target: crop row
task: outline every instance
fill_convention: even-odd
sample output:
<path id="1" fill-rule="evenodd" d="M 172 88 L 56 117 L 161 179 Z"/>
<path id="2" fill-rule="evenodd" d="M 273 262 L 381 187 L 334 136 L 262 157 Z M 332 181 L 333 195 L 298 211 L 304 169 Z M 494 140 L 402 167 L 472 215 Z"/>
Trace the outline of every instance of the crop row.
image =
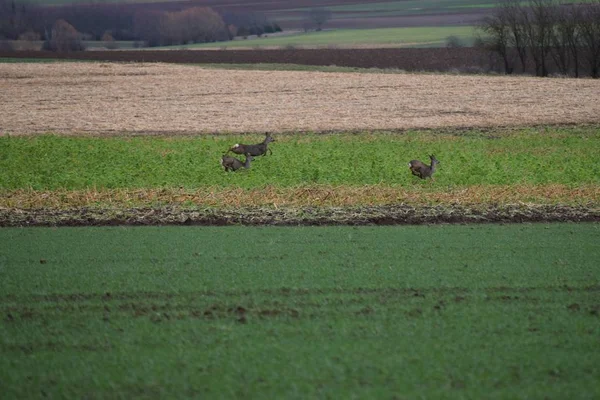
<path id="1" fill-rule="evenodd" d="M 339 227 L 297 228 L 195 227 L 0 229 L 0 243 L 11 243 L 2 251 L 0 289 L 0 380 L 6 398 L 281 398 L 488 398 L 491 392 L 495 398 L 596 398 L 600 397 L 598 338 L 600 331 L 598 224 L 531 224 L 499 226 Z"/>

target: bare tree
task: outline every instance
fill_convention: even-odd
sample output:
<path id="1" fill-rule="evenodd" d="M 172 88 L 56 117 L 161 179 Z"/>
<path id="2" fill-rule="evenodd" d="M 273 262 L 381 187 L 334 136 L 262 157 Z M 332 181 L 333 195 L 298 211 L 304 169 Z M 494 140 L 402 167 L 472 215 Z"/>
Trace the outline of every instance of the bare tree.
<path id="1" fill-rule="evenodd" d="M 324 24 L 332 18 L 332 13 L 329 9 L 318 7 L 320 8 L 313 8 L 308 12 L 308 16 L 309 20 L 315 24 L 317 31 L 321 31 Z"/>
<path id="2" fill-rule="evenodd" d="M 510 65 L 514 52 L 518 55 L 523 71 L 526 71 L 531 59 L 537 76 L 547 76 L 550 71 L 549 61 L 553 61 L 559 72 L 568 75 L 573 71 L 577 78 L 580 74 L 581 58 L 589 65 L 591 77 L 600 77 L 600 0 L 592 0 L 587 4 L 562 5 L 556 0 L 532 0 L 528 7 L 523 6 L 516 0 L 507 0 L 498 6 L 495 13 L 483 20 L 479 28 L 486 36 L 486 43 L 491 43 L 494 51 L 501 55 L 504 60 L 507 73 L 511 72 Z"/>
<path id="3" fill-rule="evenodd" d="M 524 25 L 524 21 L 526 20 L 527 12 L 521 5 L 520 0 L 506 0 L 500 5 L 498 13 L 506 23 L 508 26 L 508 47 L 517 51 L 520 62 L 522 71 L 525 72 L 527 67 L 527 34 Z"/>
<path id="4" fill-rule="evenodd" d="M 551 9 L 550 5 L 552 0 L 531 0 L 530 11 L 526 14 L 525 25 L 525 29 L 527 36 L 528 47 L 533 59 L 535 65 L 536 75 L 544 77 L 548 75 L 547 60 L 550 52 L 551 40 L 551 34 L 553 27 L 553 22 Z"/>
<path id="5" fill-rule="evenodd" d="M 572 67 L 575 77 L 579 77 L 579 30 L 577 26 L 579 15 L 579 8 L 572 5 L 561 5 L 555 2 L 550 6 L 553 20 L 553 28 L 550 33 L 550 41 L 551 43 L 550 52 L 553 59 L 560 72 L 565 75 L 569 74 Z"/>
<path id="6" fill-rule="evenodd" d="M 8 39 L 15 40 L 17 39 L 19 35 L 28 29 L 30 24 L 26 5 L 13 0 L 0 0 L 0 38 L 4 37 Z"/>
<path id="7" fill-rule="evenodd" d="M 66 21 L 61 19 L 56 21 L 53 26 L 49 37 L 44 44 L 44 49 L 46 50 L 66 52 L 73 51 L 80 51 L 85 49 L 82 42 L 80 33 L 70 24 Z"/>
<path id="8" fill-rule="evenodd" d="M 478 29 L 482 31 L 489 38 L 484 41 L 489 49 L 500 54 L 503 60 L 505 73 L 510 75 L 513 71 L 513 59 L 511 56 L 509 45 L 509 40 L 510 30 L 505 13 L 498 13 L 493 16 L 487 17 L 479 24 Z"/>
<path id="9" fill-rule="evenodd" d="M 229 40 L 229 33 L 221 16 L 210 8 L 204 7 L 194 7 L 189 9 L 183 10 L 176 14 L 175 22 L 184 28 L 183 36 L 183 40 L 190 41 L 195 43 L 212 42 L 219 40 Z"/>
<path id="10" fill-rule="evenodd" d="M 210 8 L 204 7 L 194 7 L 174 12 L 144 11 L 136 13 L 134 20 L 135 32 L 138 37 L 148 42 L 149 46 L 166 45 L 176 45 L 188 43 L 192 43 L 213 42 L 219 40 L 229 40 L 229 33 L 222 18 Z"/>
<path id="11" fill-rule="evenodd" d="M 592 2 L 581 5 L 581 16 L 578 24 L 580 31 L 581 46 L 583 50 L 583 54 L 590 68 L 590 73 L 593 78 L 600 78 L 600 0 L 593 0 Z"/>
<path id="12" fill-rule="evenodd" d="M 143 11 L 139 11 L 134 14 L 133 21 L 134 32 L 136 37 L 141 40 L 146 42 L 148 46 L 158 46 L 163 44 L 162 34 L 161 30 L 166 21 L 166 14 L 162 12 L 153 10 L 145 10 Z"/>
<path id="13" fill-rule="evenodd" d="M 562 32 L 563 39 L 567 44 L 569 52 L 573 59 L 573 64 L 575 77 L 579 77 L 579 67 L 580 63 L 579 59 L 580 49 L 580 29 L 577 25 L 581 18 L 581 13 L 580 8 L 576 5 L 571 5 L 567 8 L 564 6 L 563 10 L 566 12 L 563 22 L 559 28 Z"/>

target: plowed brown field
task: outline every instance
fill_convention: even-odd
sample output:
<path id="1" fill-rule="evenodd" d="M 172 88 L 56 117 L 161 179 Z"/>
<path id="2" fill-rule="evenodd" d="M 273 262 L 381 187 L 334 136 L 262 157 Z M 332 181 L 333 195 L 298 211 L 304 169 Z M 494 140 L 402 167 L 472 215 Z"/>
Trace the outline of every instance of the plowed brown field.
<path id="1" fill-rule="evenodd" d="M 0 134 L 29 134 L 52 132 L 68 134 L 173 133 L 178 134 L 274 131 L 312 131 L 468 127 L 520 126 L 538 124 L 600 123 L 600 80 L 582 79 L 548 79 L 528 77 L 342 73 L 274 71 L 236 71 L 205 69 L 195 66 L 161 64 L 32 63 L 28 64 L 0 64 Z"/>

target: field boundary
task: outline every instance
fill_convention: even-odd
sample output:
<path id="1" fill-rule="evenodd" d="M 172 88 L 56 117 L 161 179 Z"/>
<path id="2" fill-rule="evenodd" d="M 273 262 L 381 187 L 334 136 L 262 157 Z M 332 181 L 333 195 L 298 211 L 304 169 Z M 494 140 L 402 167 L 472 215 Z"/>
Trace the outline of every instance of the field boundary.
<path id="1" fill-rule="evenodd" d="M 450 188 L 439 187 L 427 184 L 410 187 L 380 185 L 376 184 L 356 186 L 317 184 L 292 187 L 281 187 L 269 185 L 250 188 L 209 186 L 191 190 L 182 188 L 153 188 L 143 189 L 121 188 L 114 189 L 40 190 L 21 189 L 6 191 L 0 190 L 0 209 L 108 209 L 159 208 L 165 206 L 202 209 L 206 208 L 229 209 L 256 207 L 319 207 L 336 207 L 387 206 L 401 204 L 424 206 L 458 206 L 524 204 L 553 205 L 559 204 L 572 206 L 579 205 L 600 204 L 600 186 L 593 184 L 581 184 L 576 187 L 563 184 L 529 185 L 473 185 Z"/>
<path id="2" fill-rule="evenodd" d="M 4 208 L 0 210 L 0 227 L 51 226 L 175 225 L 232 226 L 236 225 L 255 226 L 263 225 L 278 226 L 367 225 L 408 225 L 431 224 L 498 223 L 553 222 L 600 222 L 600 208 L 596 205 L 581 205 L 577 206 L 563 205 L 518 204 L 471 206 L 450 205 L 418 206 L 399 204 L 397 205 L 350 207 L 290 207 L 280 208 L 256 207 L 228 209 L 212 208 L 197 209 L 177 207 L 113 209 L 106 208 L 54 209 L 50 208 L 34 209 Z"/>
<path id="3" fill-rule="evenodd" d="M 279 137 L 293 137 L 300 135 L 334 136 L 367 134 L 384 136 L 388 135 L 397 136 L 415 133 L 457 137 L 471 136 L 492 139 L 496 139 L 514 134 L 524 129 L 546 130 L 551 129 L 568 129 L 579 128 L 600 130 L 600 123 L 593 121 L 588 122 L 545 122 L 517 125 L 504 124 L 491 126 L 479 126 L 468 125 L 460 126 L 430 127 L 406 127 L 365 129 L 361 128 L 353 129 L 324 129 L 320 130 L 308 129 L 292 129 L 272 132 Z M 21 132 L 6 132 L 0 131 L 0 137 L 33 137 L 38 136 L 98 138 L 102 139 L 111 138 L 140 138 L 149 137 L 162 139 L 175 137 L 179 138 L 259 136 L 263 136 L 266 130 L 247 130 L 243 132 L 217 131 L 217 130 L 208 132 L 155 130 L 133 131 L 85 132 L 57 131 L 51 130 L 44 132 L 25 133 Z"/>
<path id="4" fill-rule="evenodd" d="M 414 48 L 380 47 L 375 48 L 353 47 L 351 48 L 329 48 L 257 49 L 253 48 L 241 49 L 152 50 L 100 50 L 77 52 L 55 52 L 30 50 L 8 51 L 0 51 L 0 58 L 44 59 L 119 62 L 171 63 L 180 64 L 290 64 L 310 66 L 330 66 L 360 68 L 396 69 L 413 72 L 419 71 L 454 72 L 477 74 L 505 74 L 502 58 L 497 53 L 476 47 L 440 48 Z M 513 74 L 535 74 L 535 67 L 530 60 L 524 71 L 520 66 L 514 65 Z M 560 74 L 549 57 L 548 61 L 549 75 Z M 580 77 L 590 77 L 585 62 L 581 61 Z"/>
<path id="5" fill-rule="evenodd" d="M 482 68 L 481 65 L 486 65 L 486 69 L 499 70 L 499 61 L 495 55 L 484 52 L 478 48 L 379 48 L 295 49 L 276 49 L 262 50 L 258 49 L 234 50 L 132 50 L 106 51 L 66 52 L 32 51 L 0 51 L 0 58 L 21 58 L 129 62 L 156 62 L 186 64 L 265 64 L 288 64 L 326 66 L 332 65 L 346 67 L 365 68 L 402 69 L 408 71 L 445 71 L 456 69 Z"/>

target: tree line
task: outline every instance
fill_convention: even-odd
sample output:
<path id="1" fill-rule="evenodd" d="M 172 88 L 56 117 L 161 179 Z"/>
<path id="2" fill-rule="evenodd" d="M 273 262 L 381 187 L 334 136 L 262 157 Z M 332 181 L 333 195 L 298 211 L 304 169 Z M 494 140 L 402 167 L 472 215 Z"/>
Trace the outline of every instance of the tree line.
<path id="1" fill-rule="evenodd" d="M 600 74 L 600 0 L 589 0 L 585 3 L 575 4 L 562 4 L 555 0 L 531 0 L 526 6 L 519 0 L 506 0 L 497 6 L 496 10 L 491 16 L 484 19 L 478 28 L 484 35 L 480 40 L 481 44 L 499 54 L 504 64 L 505 73 L 512 74 L 518 66 L 522 72 L 532 65 L 537 76 L 548 76 L 552 67 L 562 75 L 579 77 L 582 73 L 582 68 L 586 69 L 585 73 L 597 79 Z"/>
<path id="2" fill-rule="evenodd" d="M 44 48 L 51 50 L 78 50 L 82 48 L 82 40 L 122 40 L 137 41 L 149 46 L 173 45 L 231 40 L 235 36 L 260 35 L 281 31 L 280 26 L 263 15 L 255 12 L 229 12 L 222 15 L 208 7 L 193 6 L 193 3 L 187 3 L 187 8 L 179 9 L 181 3 L 166 4 L 142 4 L 128 3 L 106 4 L 76 4 L 58 7 L 47 7 L 18 3 L 14 0 L 0 0 L 0 39 L 17 40 L 45 40 Z"/>

